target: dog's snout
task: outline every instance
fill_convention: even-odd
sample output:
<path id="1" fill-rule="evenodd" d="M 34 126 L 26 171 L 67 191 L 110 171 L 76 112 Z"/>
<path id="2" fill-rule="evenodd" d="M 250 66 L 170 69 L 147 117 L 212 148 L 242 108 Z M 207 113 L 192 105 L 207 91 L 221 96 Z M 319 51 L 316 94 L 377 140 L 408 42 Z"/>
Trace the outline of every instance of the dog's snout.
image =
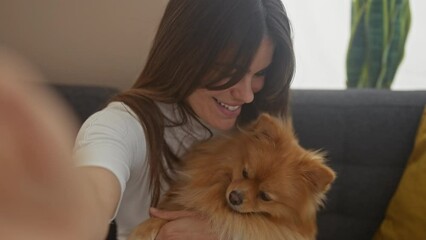
<path id="1" fill-rule="evenodd" d="M 243 197 L 241 192 L 233 190 L 235 191 L 230 192 L 229 197 L 229 202 L 233 205 L 238 206 L 236 205 L 241 205 L 243 202 Z"/>

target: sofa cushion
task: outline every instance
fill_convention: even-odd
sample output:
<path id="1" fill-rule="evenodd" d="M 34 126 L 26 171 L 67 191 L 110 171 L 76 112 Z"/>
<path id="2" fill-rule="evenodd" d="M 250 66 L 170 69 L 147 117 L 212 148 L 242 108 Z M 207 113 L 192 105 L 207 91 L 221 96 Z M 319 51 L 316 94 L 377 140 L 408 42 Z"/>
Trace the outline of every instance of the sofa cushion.
<path id="1" fill-rule="evenodd" d="M 328 153 L 329 164 L 337 173 L 337 178 L 328 194 L 328 200 L 325 207 L 318 216 L 318 240 L 331 240 L 335 239 L 356 240 L 371 240 L 382 220 L 389 201 L 397 186 L 413 146 L 414 139 L 426 99 L 426 91 L 396 91 L 367 89 L 363 90 L 292 90 L 291 105 L 295 130 L 302 146 L 313 149 L 322 149 Z"/>
<path id="2" fill-rule="evenodd" d="M 386 212 L 386 216 L 373 240 L 390 240 L 413 239 L 426 239 L 426 179 L 426 107 L 416 137 L 414 149 L 411 155 L 396 192 L 392 199 Z"/>

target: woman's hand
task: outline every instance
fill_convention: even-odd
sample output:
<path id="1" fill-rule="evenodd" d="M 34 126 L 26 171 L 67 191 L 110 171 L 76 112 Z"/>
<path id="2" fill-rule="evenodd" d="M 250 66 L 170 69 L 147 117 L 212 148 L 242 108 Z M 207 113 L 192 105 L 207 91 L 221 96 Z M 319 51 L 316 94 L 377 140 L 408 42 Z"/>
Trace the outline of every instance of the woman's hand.
<path id="1" fill-rule="evenodd" d="M 185 211 L 168 211 L 160 210 L 155 208 L 151 208 L 150 211 L 151 216 L 156 217 L 170 221 L 161 228 L 155 240 L 217 240 L 218 238 L 212 231 L 208 221 L 201 216 L 193 212 Z"/>
<path id="2" fill-rule="evenodd" d="M 38 77 L 32 70 L 18 61 L 8 55 L 7 59 L 0 54 L 0 235 L 2 239 L 14 239 L 19 240 L 28 239 L 39 240 L 62 239 L 70 240 L 74 239 L 89 240 L 93 239 L 92 223 L 89 216 L 95 215 L 94 206 L 83 191 L 83 187 L 78 181 L 79 177 L 73 167 L 71 153 L 76 126 L 72 121 L 73 117 L 53 94 L 44 88 L 42 82 L 34 82 Z"/>

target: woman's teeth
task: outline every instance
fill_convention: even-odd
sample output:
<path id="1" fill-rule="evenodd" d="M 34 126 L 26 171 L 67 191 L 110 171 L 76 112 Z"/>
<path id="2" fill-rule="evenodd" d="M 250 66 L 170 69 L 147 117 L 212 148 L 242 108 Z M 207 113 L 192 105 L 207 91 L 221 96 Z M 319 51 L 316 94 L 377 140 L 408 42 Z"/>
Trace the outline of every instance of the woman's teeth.
<path id="1" fill-rule="evenodd" d="M 221 102 L 216 99 L 215 99 L 217 103 L 218 103 L 223 107 L 230 111 L 235 111 L 239 109 L 241 107 L 239 106 L 232 106 L 225 104 Z"/>

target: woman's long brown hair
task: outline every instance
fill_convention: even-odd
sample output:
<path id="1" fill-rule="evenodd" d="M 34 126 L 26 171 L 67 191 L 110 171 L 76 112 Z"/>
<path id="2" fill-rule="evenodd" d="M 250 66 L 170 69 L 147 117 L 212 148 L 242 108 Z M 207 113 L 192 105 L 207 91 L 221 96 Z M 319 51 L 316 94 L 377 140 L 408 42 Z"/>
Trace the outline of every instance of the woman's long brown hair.
<path id="1" fill-rule="evenodd" d="M 164 138 L 164 128 L 183 125 L 195 114 L 185 100 L 198 88 L 205 88 L 213 90 L 225 89 L 237 83 L 247 71 L 262 39 L 268 35 L 275 45 L 272 65 L 267 69 L 265 84 L 262 90 L 256 94 L 253 102 L 244 105 L 237 122 L 240 126 L 256 118 L 261 111 L 285 118 L 288 113 L 289 86 L 293 76 L 295 64 L 290 24 L 281 0 L 170 0 L 167 6 L 142 73 L 131 89 L 116 96 L 111 100 L 124 102 L 137 114 L 145 132 L 147 143 L 147 156 L 149 163 L 149 181 L 152 197 L 151 206 L 158 204 L 163 182 L 170 184 L 173 179 L 174 167 L 180 160 L 171 150 Z M 182 118 L 177 122 L 166 118 L 157 106 L 156 102 L 175 104 Z M 232 77 L 226 84 L 219 86 L 215 83 L 227 77 Z"/>

